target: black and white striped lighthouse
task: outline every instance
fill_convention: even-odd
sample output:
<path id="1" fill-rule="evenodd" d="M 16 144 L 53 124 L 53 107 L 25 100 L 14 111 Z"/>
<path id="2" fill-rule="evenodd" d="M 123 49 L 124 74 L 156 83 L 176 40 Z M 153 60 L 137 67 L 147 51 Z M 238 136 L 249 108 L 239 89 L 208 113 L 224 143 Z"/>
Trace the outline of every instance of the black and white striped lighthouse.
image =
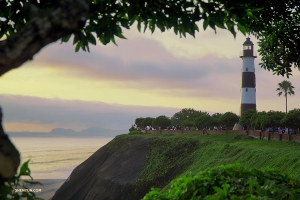
<path id="1" fill-rule="evenodd" d="M 255 73 L 254 60 L 257 56 L 254 55 L 253 43 L 252 42 L 248 36 L 243 44 L 243 53 L 241 57 L 243 61 L 242 73 L 241 82 L 241 100 L 240 117 L 244 111 L 248 109 L 255 109 L 256 111 L 256 82 Z"/>

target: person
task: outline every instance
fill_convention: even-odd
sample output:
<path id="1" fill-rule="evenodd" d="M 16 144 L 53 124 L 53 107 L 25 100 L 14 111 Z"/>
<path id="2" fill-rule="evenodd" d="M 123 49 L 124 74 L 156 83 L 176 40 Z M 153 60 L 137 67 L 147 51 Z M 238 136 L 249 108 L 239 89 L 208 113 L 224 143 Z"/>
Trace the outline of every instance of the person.
<path id="1" fill-rule="evenodd" d="M 282 134 L 282 131 L 280 127 L 278 129 L 278 133 L 281 134 Z"/>

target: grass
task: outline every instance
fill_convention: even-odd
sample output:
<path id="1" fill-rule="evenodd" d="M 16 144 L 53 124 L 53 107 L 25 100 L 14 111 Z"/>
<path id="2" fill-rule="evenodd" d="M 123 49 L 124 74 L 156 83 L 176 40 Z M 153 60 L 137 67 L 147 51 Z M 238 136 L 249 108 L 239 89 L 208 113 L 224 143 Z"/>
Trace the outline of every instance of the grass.
<path id="1" fill-rule="evenodd" d="M 300 160 L 300 144 L 293 142 L 287 142 L 258 140 L 244 136 L 227 133 L 227 134 L 212 135 L 192 134 L 131 134 L 142 137 L 154 137 L 151 144 L 151 149 L 149 155 L 147 155 L 147 165 L 136 184 L 143 183 L 152 184 L 164 190 L 169 189 L 170 181 L 180 176 L 193 175 L 205 169 L 227 164 L 239 163 L 252 168 L 261 169 L 267 167 L 271 167 L 281 172 L 290 176 L 295 179 L 300 179 Z M 131 137 L 129 135 L 122 137 Z M 153 181 L 156 180 L 155 185 Z"/>
<path id="2" fill-rule="evenodd" d="M 148 193 L 151 187 L 161 188 L 162 192 L 167 192 L 170 188 L 170 183 L 175 179 L 179 177 L 194 175 L 206 169 L 229 164 L 239 163 L 244 166 L 259 169 L 270 167 L 287 175 L 294 179 L 300 180 L 300 160 L 300 143 L 294 142 L 288 142 L 260 140 L 247 136 L 228 133 L 218 134 L 149 134 L 138 132 L 132 132 L 129 134 L 120 135 L 106 145 L 108 152 L 113 154 L 116 151 L 126 151 L 131 148 L 133 144 L 139 143 L 141 139 L 149 138 L 144 150 L 148 152 L 146 156 L 147 160 L 146 165 L 135 184 L 131 186 L 134 192 L 130 192 L 131 195 L 123 199 L 140 199 Z"/>

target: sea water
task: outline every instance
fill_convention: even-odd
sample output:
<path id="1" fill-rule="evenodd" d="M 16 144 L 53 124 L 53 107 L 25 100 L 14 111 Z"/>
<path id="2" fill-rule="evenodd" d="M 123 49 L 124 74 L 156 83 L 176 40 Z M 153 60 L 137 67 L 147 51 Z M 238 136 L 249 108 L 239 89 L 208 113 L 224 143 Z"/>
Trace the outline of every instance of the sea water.
<path id="1" fill-rule="evenodd" d="M 44 185 L 33 185 L 29 187 L 35 189 L 35 195 L 46 200 L 51 198 L 55 192 L 64 182 L 69 176 L 74 168 L 90 157 L 93 153 L 113 139 L 113 137 L 94 137 L 96 136 L 88 137 L 89 136 L 81 137 L 75 137 L 69 136 L 57 137 L 41 135 L 42 136 L 35 136 L 23 134 L 24 135 L 17 135 L 9 136 L 21 155 L 21 164 L 30 159 L 29 166 L 33 179 L 42 183 Z"/>

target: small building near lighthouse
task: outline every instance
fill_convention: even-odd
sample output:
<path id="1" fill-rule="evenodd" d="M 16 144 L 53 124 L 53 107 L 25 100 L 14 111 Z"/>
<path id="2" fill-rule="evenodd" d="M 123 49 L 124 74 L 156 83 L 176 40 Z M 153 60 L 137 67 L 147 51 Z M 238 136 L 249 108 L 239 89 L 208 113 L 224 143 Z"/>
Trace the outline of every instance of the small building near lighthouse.
<path id="1" fill-rule="evenodd" d="M 254 55 L 254 52 L 253 43 L 248 36 L 243 44 L 243 53 L 240 57 L 243 61 L 243 63 L 241 73 L 241 92 L 240 99 L 241 103 L 240 108 L 240 116 L 241 116 L 243 112 L 249 109 L 253 109 L 256 110 L 256 84 L 255 71 L 254 60 L 257 56 Z"/>

